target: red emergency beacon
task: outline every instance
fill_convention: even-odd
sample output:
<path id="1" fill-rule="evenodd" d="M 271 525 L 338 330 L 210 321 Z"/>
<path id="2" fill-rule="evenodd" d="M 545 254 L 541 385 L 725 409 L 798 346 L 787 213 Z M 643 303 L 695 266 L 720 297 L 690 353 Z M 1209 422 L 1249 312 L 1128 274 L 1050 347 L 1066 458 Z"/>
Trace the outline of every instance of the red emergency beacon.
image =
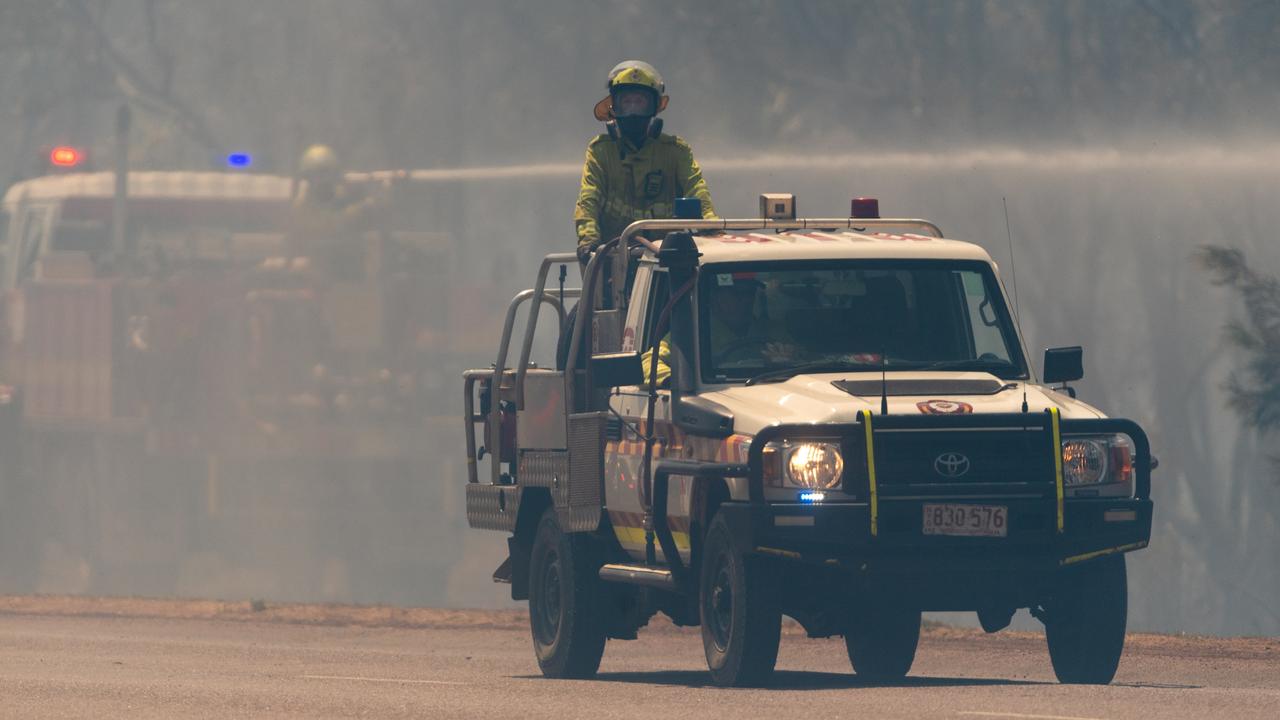
<path id="1" fill-rule="evenodd" d="M 850 217 L 862 219 L 876 219 L 880 217 L 878 202 L 878 198 L 862 197 L 855 197 L 851 201 Z"/>

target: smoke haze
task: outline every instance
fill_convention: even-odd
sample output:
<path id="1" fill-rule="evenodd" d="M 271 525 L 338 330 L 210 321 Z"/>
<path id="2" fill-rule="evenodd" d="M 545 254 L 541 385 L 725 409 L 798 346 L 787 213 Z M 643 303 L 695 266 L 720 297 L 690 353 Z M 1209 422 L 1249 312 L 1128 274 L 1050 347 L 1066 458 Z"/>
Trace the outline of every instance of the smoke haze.
<path id="1" fill-rule="evenodd" d="M 1008 202 L 1024 333 L 1036 365 L 1044 347 L 1082 344 L 1087 356 L 1081 399 L 1146 427 L 1161 465 L 1153 480 L 1156 514 L 1151 548 L 1130 556 L 1132 630 L 1279 635 L 1280 484 L 1264 457 L 1278 442 L 1241 429 L 1220 386 L 1237 359 L 1222 341 L 1222 326 L 1239 308 L 1190 261 L 1199 244 L 1240 246 L 1260 270 L 1279 271 L 1280 143 L 1273 126 L 1280 89 L 1280 6 L 1268 2 L 1058 2 L 544 3 L 122 0 L 99 3 L 31 0 L 0 6 L 0 174 L 12 181 L 35 175 L 41 147 L 81 144 L 98 169 L 110 169 L 113 116 L 122 100 L 134 108 L 133 169 L 222 169 L 226 152 L 253 152 L 256 171 L 290 175 L 299 150 L 313 142 L 332 143 L 353 172 L 412 168 L 436 218 L 428 229 L 452 234 L 459 248 L 446 267 L 466 282 L 475 338 L 443 350 L 434 382 L 438 408 L 422 434 L 431 462 L 363 476 L 340 466 L 224 468 L 215 498 L 205 469 L 176 474 L 165 493 L 85 478 L 50 493 L 108 519 L 117 504 L 144 508 L 148 524 L 97 528 L 106 555 L 137 560 L 116 563 L 111 577 L 94 577 L 63 532 L 29 548 L 39 590 L 499 607 L 511 601 L 488 577 L 506 554 L 503 536 L 465 529 L 460 371 L 493 362 L 502 310 L 513 294 L 530 285 L 540 257 L 573 247 L 572 209 L 584 145 L 602 129 L 590 117 L 610 66 L 631 56 L 649 60 L 664 73 L 672 101 L 665 125 L 697 150 L 721 216 L 754 216 L 760 192 L 795 192 L 801 216 L 843 216 L 852 195 L 878 196 L 885 216 L 928 217 L 950 236 L 985 246 L 1011 279 L 1002 198 Z M 190 542 L 178 566 L 161 573 L 146 563 L 147 548 L 176 532 Z M 173 530 L 178 506 L 189 508 L 198 526 Z M 12 569 L 0 568 L 0 591 L 17 589 Z"/>

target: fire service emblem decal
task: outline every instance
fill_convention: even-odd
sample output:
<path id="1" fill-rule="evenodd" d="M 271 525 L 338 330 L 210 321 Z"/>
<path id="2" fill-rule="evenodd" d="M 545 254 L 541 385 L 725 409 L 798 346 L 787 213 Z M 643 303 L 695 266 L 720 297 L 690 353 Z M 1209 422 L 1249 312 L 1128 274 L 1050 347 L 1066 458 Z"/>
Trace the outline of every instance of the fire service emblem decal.
<path id="1" fill-rule="evenodd" d="M 917 403 L 917 407 L 923 414 L 934 415 L 968 414 L 973 412 L 973 408 L 970 404 L 963 402 L 943 400 L 930 400 Z"/>

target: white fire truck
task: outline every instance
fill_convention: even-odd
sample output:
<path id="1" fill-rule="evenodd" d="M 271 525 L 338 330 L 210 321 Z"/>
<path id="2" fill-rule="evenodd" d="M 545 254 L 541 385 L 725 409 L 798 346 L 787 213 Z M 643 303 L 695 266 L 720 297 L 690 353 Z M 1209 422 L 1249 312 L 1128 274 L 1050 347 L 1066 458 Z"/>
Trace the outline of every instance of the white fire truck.
<path id="1" fill-rule="evenodd" d="M 731 220 L 644 220 L 598 250 L 584 269 L 582 289 L 563 288 L 564 266 L 578 262 L 572 253 L 547 255 L 532 287 L 513 298 L 494 366 L 466 372 L 467 512 L 471 527 L 508 532 L 510 554 L 493 578 L 511 584 L 513 599 L 528 599 L 534 648 L 544 675 L 557 678 L 594 676 L 607 639 L 630 639 L 659 611 L 679 625 L 699 625 L 713 682 L 729 686 L 763 684 L 775 668 L 782 614 L 797 620 L 812 637 L 843 636 L 857 675 L 890 680 L 907 674 L 915 656 L 923 611 L 975 611 L 988 633 L 1003 629 L 1020 607 L 1044 622 L 1052 665 L 1062 683 L 1109 683 L 1125 643 L 1127 600 L 1125 554 L 1149 544 L 1151 518 L 1149 441 L 1137 423 L 1105 417 L 1066 385 L 1083 376 L 1081 348 L 1050 349 L 1037 382 L 991 257 L 977 245 L 948 239 L 928 220 L 879 218 L 875 200 L 855 199 L 850 218 L 796 219 L 791 195 L 764 195 L 759 218 Z M 563 340 L 557 368 L 529 362 L 536 335 L 549 331 Z M 512 340 L 518 314 L 527 305 L 527 322 L 518 347 Z M 548 275 L 559 265 L 560 287 L 548 287 Z M 559 322 L 538 323 L 545 305 Z M 586 298 L 572 314 L 565 307 L 574 298 Z"/>
<path id="2" fill-rule="evenodd" d="M 307 493 L 309 517 L 290 499 L 293 518 L 273 518 L 272 525 L 305 528 L 348 513 L 361 495 L 345 489 L 357 480 L 394 488 L 424 463 L 444 403 L 431 380 L 438 367 L 449 367 L 456 338 L 452 283 L 453 235 L 414 229 L 441 226 L 428 188 L 407 185 L 391 198 L 368 229 L 348 239 L 360 262 L 347 276 L 332 277 L 286 255 L 295 182 L 287 177 L 236 172 L 131 171 L 125 192 L 114 172 L 66 172 L 19 181 L 0 200 L 0 455 L 0 579 L 13 591 L 39 590 L 43 557 L 63 554 L 82 569 L 59 590 L 172 594 L 190 555 L 235 546 L 245 518 L 264 502 L 257 488 L 298 481 L 337 489 Z M 358 568 L 382 549 L 368 532 L 340 551 Z M 294 592 L 319 592 L 323 571 L 297 569 Z M 414 572 L 444 573 L 449 558 L 424 555 L 433 564 Z M 354 186 L 372 184 L 366 173 L 347 177 Z"/>

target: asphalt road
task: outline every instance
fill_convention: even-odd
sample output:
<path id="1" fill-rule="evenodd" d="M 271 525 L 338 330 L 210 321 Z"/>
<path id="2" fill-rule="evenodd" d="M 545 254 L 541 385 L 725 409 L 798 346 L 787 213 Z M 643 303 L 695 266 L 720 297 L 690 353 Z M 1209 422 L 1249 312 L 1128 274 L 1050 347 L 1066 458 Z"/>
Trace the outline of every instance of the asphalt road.
<path id="1" fill-rule="evenodd" d="M 725 690 L 709 687 L 698 633 L 660 624 L 632 642 L 611 642 L 596 681 L 550 681 L 539 677 L 520 614 L 297 606 L 254 612 L 247 605 L 152 603 L 129 609 L 120 603 L 0 598 L 0 717 L 29 718 L 331 717 L 528 718 L 948 718 L 961 719 L 1280 718 L 1280 639 L 1218 639 L 1133 635 L 1115 684 L 1108 687 L 1060 686 L 1054 680 L 1042 637 L 1029 633 L 986 636 L 977 631 L 934 628 L 926 632 L 910 678 L 895 685 L 870 685 L 852 676 L 840 640 L 808 640 L 791 628 L 784 638 L 774 687 L 760 690 Z"/>

